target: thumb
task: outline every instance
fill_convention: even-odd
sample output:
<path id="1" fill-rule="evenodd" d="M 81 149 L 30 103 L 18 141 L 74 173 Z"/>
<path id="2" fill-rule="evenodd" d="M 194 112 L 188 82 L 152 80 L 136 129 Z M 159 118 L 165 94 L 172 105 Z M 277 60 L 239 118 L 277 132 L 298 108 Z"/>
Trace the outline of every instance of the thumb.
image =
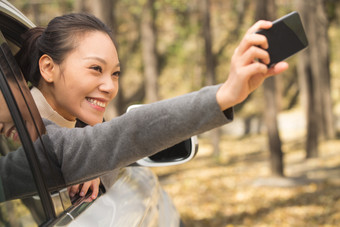
<path id="1" fill-rule="evenodd" d="M 274 66 L 268 70 L 268 76 L 272 76 L 278 74 L 279 74 L 285 71 L 289 68 L 289 66 L 287 62 L 280 62 L 276 64 L 274 65 L 276 66 Z"/>

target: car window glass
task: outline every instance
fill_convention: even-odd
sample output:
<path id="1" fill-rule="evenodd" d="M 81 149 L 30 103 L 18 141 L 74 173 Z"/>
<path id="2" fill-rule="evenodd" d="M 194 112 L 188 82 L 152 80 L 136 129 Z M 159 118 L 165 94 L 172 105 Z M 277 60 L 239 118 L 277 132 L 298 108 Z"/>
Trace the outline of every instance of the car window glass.
<path id="1" fill-rule="evenodd" d="M 0 93 L 0 175 L 0 226 L 34 226 L 45 221 L 45 217 L 32 175 L 24 150 L 21 145 L 21 141 L 15 127 L 6 103 L 1 92 Z"/>

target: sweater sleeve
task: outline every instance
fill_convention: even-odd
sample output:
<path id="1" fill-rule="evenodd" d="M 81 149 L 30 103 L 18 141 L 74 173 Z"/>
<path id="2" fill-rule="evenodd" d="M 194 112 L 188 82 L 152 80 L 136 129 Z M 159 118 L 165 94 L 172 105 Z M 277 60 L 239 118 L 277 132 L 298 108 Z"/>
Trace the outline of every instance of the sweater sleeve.
<path id="1" fill-rule="evenodd" d="M 216 100 L 216 92 L 220 86 L 209 86 L 198 91 L 174 98 L 142 106 L 126 113 L 107 122 L 83 128 L 77 128 L 71 129 L 61 128 L 46 120 L 44 120 L 48 134 L 52 149 L 57 158 L 67 184 L 76 183 L 90 179 L 128 165 L 142 158 L 156 153 L 193 136 L 223 125 L 229 122 L 233 119 L 233 109 L 231 108 L 223 112 L 219 107 Z"/>

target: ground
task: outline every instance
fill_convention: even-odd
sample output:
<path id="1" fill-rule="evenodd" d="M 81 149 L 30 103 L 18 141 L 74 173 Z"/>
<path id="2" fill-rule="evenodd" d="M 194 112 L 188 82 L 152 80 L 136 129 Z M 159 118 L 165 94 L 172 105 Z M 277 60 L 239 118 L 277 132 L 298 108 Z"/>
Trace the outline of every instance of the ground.
<path id="1" fill-rule="evenodd" d="M 188 163 L 177 166 L 154 168 L 154 172 L 159 176 L 163 188 L 169 193 L 178 209 L 186 227 L 220 227 L 243 226 L 287 226 L 291 227 L 298 226 L 323 226 L 328 227 L 340 225 L 340 140 L 327 141 L 320 144 L 320 155 L 318 159 L 305 160 L 304 143 L 304 136 L 292 137 L 283 143 L 285 170 L 285 178 L 271 177 L 268 162 L 268 153 L 266 137 L 262 135 L 254 135 L 250 136 L 233 138 L 229 136 L 223 137 L 221 144 L 221 155 L 219 159 L 212 157 L 212 148 L 204 137 L 199 140 L 200 146 L 198 155 Z"/>

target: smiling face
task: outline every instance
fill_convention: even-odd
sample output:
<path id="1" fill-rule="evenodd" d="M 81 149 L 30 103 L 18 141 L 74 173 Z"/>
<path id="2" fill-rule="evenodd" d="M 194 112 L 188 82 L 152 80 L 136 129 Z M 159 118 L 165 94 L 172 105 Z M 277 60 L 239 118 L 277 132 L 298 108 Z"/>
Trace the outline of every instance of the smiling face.
<path id="1" fill-rule="evenodd" d="M 9 111 L 6 103 L 0 90 L 0 135 L 3 135 L 8 138 L 15 140 L 19 140 L 18 134 L 12 119 L 11 115 Z"/>
<path id="2" fill-rule="evenodd" d="M 105 110 L 109 102 L 117 95 L 118 89 L 118 82 L 120 71 L 119 61 L 117 51 L 110 37 L 103 32 L 97 31 L 92 31 L 78 36 L 76 39 L 76 48 L 69 53 L 61 64 L 53 63 L 55 67 L 50 67 L 48 73 L 41 72 L 44 79 L 41 87 L 39 88 L 52 108 L 67 120 L 74 120 L 77 118 L 88 124 L 93 125 L 102 122 Z"/>

